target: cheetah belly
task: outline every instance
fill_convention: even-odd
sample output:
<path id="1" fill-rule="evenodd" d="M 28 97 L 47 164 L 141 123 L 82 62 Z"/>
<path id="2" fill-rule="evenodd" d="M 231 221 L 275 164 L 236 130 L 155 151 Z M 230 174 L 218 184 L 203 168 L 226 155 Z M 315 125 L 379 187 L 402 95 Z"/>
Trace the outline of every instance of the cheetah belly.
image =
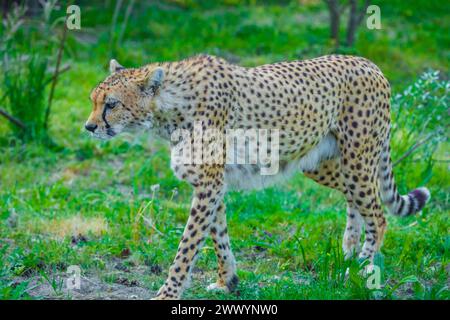
<path id="1" fill-rule="evenodd" d="M 288 161 L 284 160 L 280 160 L 278 173 L 271 175 L 262 175 L 260 172 L 261 166 L 258 164 L 227 164 L 225 167 L 225 181 L 229 190 L 256 190 L 265 188 L 286 180 L 299 171 L 311 171 L 317 168 L 321 161 L 337 157 L 339 156 L 339 151 L 335 137 L 329 134 L 322 139 L 317 145 L 312 148 L 302 157 Z"/>

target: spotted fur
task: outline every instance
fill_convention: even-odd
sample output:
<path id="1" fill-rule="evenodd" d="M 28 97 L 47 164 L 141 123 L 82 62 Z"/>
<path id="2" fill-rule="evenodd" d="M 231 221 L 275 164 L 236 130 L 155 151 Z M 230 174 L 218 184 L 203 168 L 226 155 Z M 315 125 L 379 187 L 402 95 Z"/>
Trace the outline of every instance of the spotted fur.
<path id="1" fill-rule="evenodd" d="M 186 285 L 202 244 L 208 235 L 212 237 L 219 264 L 218 282 L 209 287 L 232 290 L 237 286 L 236 266 L 229 241 L 223 197 L 227 188 L 240 187 L 262 187 L 299 171 L 321 184 L 341 191 L 348 201 L 347 223 L 342 246 L 347 257 L 359 252 L 359 258 L 372 260 L 381 245 L 386 227 L 386 222 L 381 205 L 385 203 L 392 213 L 402 216 L 412 214 L 422 209 L 429 197 L 428 189 L 419 188 L 404 196 L 399 195 L 393 177 L 389 146 L 390 122 L 390 85 L 378 67 L 368 60 L 359 57 L 331 55 L 309 60 L 277 63 L 251 68 L 239 67 L 214 56 L 199 56 L 177 62 L 150 64 L 140 68 L 128 69 L 121 66 L 115 60 L 111 62 L 111 75 L 94 89 L 91 96 L 94 107 L 85 127 L 97 138 L 109 138 L 123 131 L 138 129 L 149 129 L 167 140 L 176 129 L 197 130 L 193 123 L 200 122 L 202 130 L 214 128 L 222 132 L 231 129 L 279 129 L 279 174 L 275 177 L 261 178 L 256 165 L 200 164 L 179 164 L 172 161 L 172 168 L 177 177 L 187 181 L 193 186 L 194 192 L 189 217 L 175 258 L 166 281 L 157 294 L 158 299 L 179 298 Z M 191 138 L 182 138 L 170 146 L 179 150 L 187 149 Z M 363 224 L 365 228 L 364 246 L 360 249 L 360 238 Z M 210 150 L 212 155 L 218 150 Z"/>

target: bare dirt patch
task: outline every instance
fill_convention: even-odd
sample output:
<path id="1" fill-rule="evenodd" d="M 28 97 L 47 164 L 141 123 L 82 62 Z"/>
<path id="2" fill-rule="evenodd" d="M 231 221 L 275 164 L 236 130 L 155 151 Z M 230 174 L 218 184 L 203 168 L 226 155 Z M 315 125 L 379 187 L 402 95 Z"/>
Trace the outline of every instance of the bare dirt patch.
<path id="1" fill-rule="evenodd" d="M 103 217 L 83 217 L 80 213 L 79 215 L 68 217 L 53 219 L 42 219 L 24 222 L 20 227 L 22 230 L 33 233 L 54 236 L 60 239 L 64 239 L 66 237 L 79 237 L 88 234 L 95 236 L 99 236 L 108 232 L 108 225 L 107 220 Z"/>
<path id="2" fill-rule="evenodd" d="M 103 281 L 96 275 L 81 276 L 79 289 L 69 289 L 67 285 L 68 274 L 52 274 L 46 279 L 38 275 L 26 278 L 22 277 L 16 278 L 16 284 L 26 281 L 28 282 L 28 289 L 25 291 L 32 297 L 38 299 L 61 300 L 61 299 L 82 300 L 145 300 L 153 298 L 156 293 L 146 287 L 143 287 L 138 281 L 124 277 L 118 277 L 115 281 L 111 283 Z"/>

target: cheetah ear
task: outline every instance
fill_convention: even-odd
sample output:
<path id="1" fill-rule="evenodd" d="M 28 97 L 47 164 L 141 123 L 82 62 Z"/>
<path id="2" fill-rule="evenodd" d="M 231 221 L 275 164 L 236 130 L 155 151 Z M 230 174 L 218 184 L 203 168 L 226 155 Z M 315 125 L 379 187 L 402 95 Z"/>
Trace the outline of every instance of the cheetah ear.
<path id="1" fill-rule="evenodd" d="M 123 69 L 125 68 L 116 61 L 118 60 L 112 59 L 111 58 L 109 66 L 110 72 L 111 74 Z"/>
<path id="2" fill-rule="evenodd" d="M 164 79 L 164 70 L 158 66 L 149 77 L 147 81 L 147 89 L 151 91 L 154 94 L 157 90 L 161 86 Z"/>

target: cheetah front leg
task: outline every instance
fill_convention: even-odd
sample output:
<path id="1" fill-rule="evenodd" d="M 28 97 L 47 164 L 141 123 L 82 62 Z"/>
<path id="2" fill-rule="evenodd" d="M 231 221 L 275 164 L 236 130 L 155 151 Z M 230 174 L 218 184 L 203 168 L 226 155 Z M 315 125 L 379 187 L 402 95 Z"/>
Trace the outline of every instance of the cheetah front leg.
<path id="1" fill-rule="evenodd" d="M 208 286 L 207 290 L 222 290 L 226 292 L 233 291 L 238 283 L 238 279 L 236 273 L 236 265 L 234 256 L 231 250 L 227 227 L 225 204 L 222 203 L 218 208 L 216 216 L 213 221 L 210 231 L 218 261 L 218 281 Z"/>
<path id="2" fill-rule="evenodd" d="M 179 299 L 190 278 L 190 273 L 193 267 L 198 254 L 211 227 L 213 222 L 217 218 L 216 211 L 219 203 L 221 203 L 223 198 L 223 185 L 219 177 L 198 184 L 195 188 L 192 204 L 189 217 L 181 239 L 175 259 L 169 270 L 169 274 L 167 280 L 159 290 L 155 299 L 161 300 L 164 299 Z M 207 175 L 214 178 L 214 173 L 211 173 Z"/>

